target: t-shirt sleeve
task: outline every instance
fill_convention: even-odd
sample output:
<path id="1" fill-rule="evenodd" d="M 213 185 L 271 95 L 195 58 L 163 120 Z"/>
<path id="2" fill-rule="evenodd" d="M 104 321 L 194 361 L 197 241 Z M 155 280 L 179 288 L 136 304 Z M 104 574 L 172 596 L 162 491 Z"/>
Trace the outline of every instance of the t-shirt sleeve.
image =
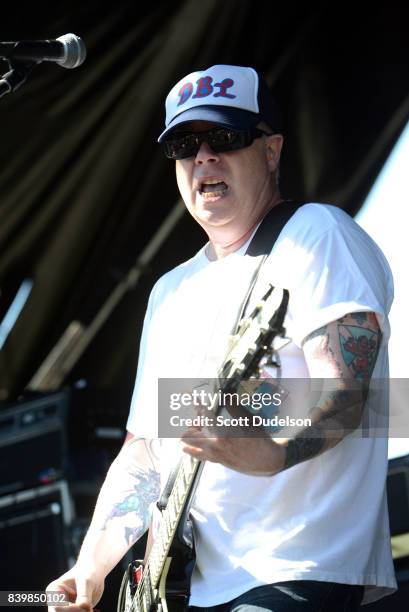
<path id="1" fill-rule="evenodd" d="M 327 225 L 324 231 L 319 232 L 315 226 L 308 233 L 308 227 L 304 226 L 301 237 L 295 233 L 284 238 L 278 247 L 276 264 L 280 265 L 283 270 L 281 277 L 283 285 L 288 287 L 290 294 L 288 317 L 290 322 L 292 339 L 299 347 L 308 334 L 324 325 L 341 317 L 350 312 L 371 311 L 376 312 L 385 339 L 389 337 L 388 313 L 392 302 L 393 288 L 391 272 L 384 256 L 373 240 L 355 222 L 341 211 L 341 219 Z"/>
<path id="2" fill-rule="evenodd" d="M 150 295 L 142 329 L 138 362 L 136 378 L 131 401 L 130 410 L 126 427 L 128 431 L 141 438 L 157 438 L 157 380 L 150 380 L 147 371 L 147 360 L 149 352 L 149 344 L 150 328 L 154 307 L 156 289 L 155 285 Z"/>

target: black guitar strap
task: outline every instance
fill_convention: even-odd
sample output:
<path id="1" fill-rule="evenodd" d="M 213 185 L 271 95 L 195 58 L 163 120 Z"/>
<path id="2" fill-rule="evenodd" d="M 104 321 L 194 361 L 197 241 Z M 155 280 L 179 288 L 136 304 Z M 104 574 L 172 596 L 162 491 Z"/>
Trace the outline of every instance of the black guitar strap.
<path id="1" fill-rule="evenodd" d="M 301 202 L 295 202 L 291 200 L 286 200 L 270 210 L 263 219 L 255 233 L 246 251 L 246 255 L 255 256 L 265 255 L 252 280 L 244 300 L 241 306 L 235 328 L 237 328 L 245 310 L 258 277 L 261 266 L 272 249 L 278 237 L 286 223 L 302 204 Z M 178 472 L 181 460 L 176 465 L 171 471 L 167 481 L 157 505 L 160 511 L 165 509 Z"/>
<path id="2" fill-rule="evenodd" d="M 247 255 L 253 256 L 268 255 L 272 249 L 279 235 L 287 222 L 303 203 L 290 200 L 286 200 L 271 209 L 261 222 L 246 251 Z"/>
<path id="3" fill-rule="evenodd" d="M 264 263 L 276 242 L 279 235 L 287 222 L 302 204 L 301 202 L 295 202 L 291 200 L 285 200 L 269 211 L 260 224 L 255 233 L 246 251 L 246 255 L 256 257 L 263 256 L 253 275 L 246 293 L 239 309 L 235 324 L 232 333 L 233 335 L 237 333 L 240 323 L 245 314 L 246 309 Z"/>

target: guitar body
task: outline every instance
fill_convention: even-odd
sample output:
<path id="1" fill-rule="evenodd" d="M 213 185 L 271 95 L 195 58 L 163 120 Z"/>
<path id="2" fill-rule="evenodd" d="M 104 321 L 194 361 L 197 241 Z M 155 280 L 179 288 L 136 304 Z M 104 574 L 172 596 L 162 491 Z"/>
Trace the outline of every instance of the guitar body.
<path id="1" fill-rule="evenodd" d="M 159 584 L 157 589 L 153 589 L 148 580 L 145 586 L 140 585 L 145 570 L 143 561 L 136 560 L 130 563 L 123 578 L 118 601 L 117 612 L 186 612 L 189 603 L 191 578 L 195 563 L 195 557 L 192 525 L 188 518 L 181 534 L 182 524 L 175 534 L 167 557 L 165 561 Z M 139 585 L 139 594 L 136 593 Z"/>

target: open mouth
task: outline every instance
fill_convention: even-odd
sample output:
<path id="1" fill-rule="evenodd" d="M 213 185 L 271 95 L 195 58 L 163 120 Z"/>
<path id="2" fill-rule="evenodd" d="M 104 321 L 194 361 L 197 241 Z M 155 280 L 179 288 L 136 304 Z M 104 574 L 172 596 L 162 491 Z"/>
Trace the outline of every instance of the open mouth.
<path id="1" fill-rule="evenodd" d="M 219 197 L 225 194 L 228 189 L 227 184 L 219 179 L 208 179 L 203 181 L 200 185 L 199 192 L 204 199 L 208 198 L 212 198 Z"/>

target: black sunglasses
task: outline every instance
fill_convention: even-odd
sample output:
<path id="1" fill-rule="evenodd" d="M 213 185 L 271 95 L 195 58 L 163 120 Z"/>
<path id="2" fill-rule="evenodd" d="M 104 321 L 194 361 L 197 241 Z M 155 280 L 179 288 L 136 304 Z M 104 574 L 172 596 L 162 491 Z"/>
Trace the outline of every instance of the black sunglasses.
<path id="1" fill-rule="evenodd" d="M 206 141 L 212 150 L 216 153 L 232 151 L 244 148 L 250 146 L 256 138 L 271 134 L 257 128 L 252 128 L 245 130 L 237 130 L 222 127 L 203 132 L 179 132 L 173 133 L 163 142 L 165 154 L 169 159 L 178 160 L 194 156 L 198 153 L 202 142 Z"/>

